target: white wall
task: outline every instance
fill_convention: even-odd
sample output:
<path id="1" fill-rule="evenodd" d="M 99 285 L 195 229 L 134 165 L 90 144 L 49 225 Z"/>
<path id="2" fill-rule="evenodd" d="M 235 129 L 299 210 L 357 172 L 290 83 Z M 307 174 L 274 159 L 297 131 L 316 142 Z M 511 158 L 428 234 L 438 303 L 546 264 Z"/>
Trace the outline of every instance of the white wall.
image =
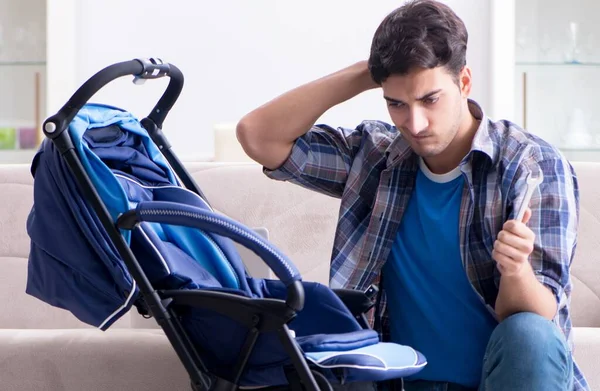
<path id="1" fill-rule="evenodd" d="M 72 67 L 73 83 L 76 87 L 103 67 L 112 63 L 135 58 L 156 56 L 175 64 L 183 71 L 186 81 L 182 95 L 165 123 L 164 129 L 179 156 L 185 159 L 201 158 L 213 154 L 213 125 L 224 122 L 235 122 L 245 113 L 286 90 L 367 57 L 372 35 L 383 17 L 403 1 L 380 0 L 371 2 L 334 0 L 309 0 L 298 2 L 271 0 L 223 0 L 214 2 L 175 0 L 168 3 L 156 0 L 140 2 L 131 0 L 81 0 L 77 2 L 68 1 L 75 4 L 75 54 Z M 473 70 L 475 82 L 473 97 L 487 107 L 493 98 L 490 92 L 490 0 L 446 0 L 464 20 L 470 33 L 468 61 Z M 125 108 L 139 116 L 147 115 L 162 92 L 168 80 L 152 81 L 141 87 L 132 85 L 129 79 L 118 81 L 108 86 L 97 95 L 98 100 Z M 379 91 L 370 91 L 326 113 L 320 120 L 339 126 L 354 126 L 366 118 L 389 119 Z M 73 91 L 66 88 L 53 93 L 49 106 L 50 113 L 60 107 Z"/>

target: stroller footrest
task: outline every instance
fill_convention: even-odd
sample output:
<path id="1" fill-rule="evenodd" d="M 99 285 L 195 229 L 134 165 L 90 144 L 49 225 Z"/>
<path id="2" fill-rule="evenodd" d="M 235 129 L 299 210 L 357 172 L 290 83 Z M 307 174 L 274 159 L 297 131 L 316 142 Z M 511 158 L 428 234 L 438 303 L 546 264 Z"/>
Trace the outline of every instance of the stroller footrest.
<path id="1" fill-rule="evenodd" d="M 408 346 L 382 342 L 355 349 L 343 351 L 331 351 L 305 352 L 306 358 L 313 364 L 321 368 L 324 373 L 330 372 L 330 377 L 335 379 L 334 373 L 342 375 L 344 382 L 369 381 L 380 381 L 409 376 L 418 372 L 427 364 L 426 358 L 419 352 Z"/>
<path id="2" fill-rule="evenodd" d="M 298 337 L 297 336 L 296 340 L 304 352 L 318 352 L 347 351 L 379 343 L 378 334 L 372 330 L 361 330 L 353 332 L 336 334 L 320 334 Z"/>

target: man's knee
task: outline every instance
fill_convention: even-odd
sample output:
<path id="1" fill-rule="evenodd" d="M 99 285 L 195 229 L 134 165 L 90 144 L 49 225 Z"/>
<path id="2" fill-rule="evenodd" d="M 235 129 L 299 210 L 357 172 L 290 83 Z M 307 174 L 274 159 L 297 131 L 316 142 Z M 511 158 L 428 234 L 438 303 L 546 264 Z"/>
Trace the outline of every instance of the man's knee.
<path id="1" fill-rule="evenodd" d="M 501 385 L 502 389 L 527 390 L 537 389 L 558 390 L 563 390 L 568 388 L 572 381 L 572 358 L 562 331 L 552 322 L 538 315 L 531 313 L 518 313 L 507 318 L 498 325 L 492 334 L 485 354 L 483 370 L 482 389 L 495 389 Z"/>
<path id="2" fill-rule="evenodd" d="M 565 338 L 560 329 L 552 322 L 539 315 L 528 312 L 523 312 L 512 315 L 501 322 L 492 333 L 488 347 L 488 350 L 501 350 L 503 354 L 512 355 L 516 355 L 522 358 L 528 357 L 532 359 L 548 357 L 548 355 L 563 354 L 568 350 Z"/>

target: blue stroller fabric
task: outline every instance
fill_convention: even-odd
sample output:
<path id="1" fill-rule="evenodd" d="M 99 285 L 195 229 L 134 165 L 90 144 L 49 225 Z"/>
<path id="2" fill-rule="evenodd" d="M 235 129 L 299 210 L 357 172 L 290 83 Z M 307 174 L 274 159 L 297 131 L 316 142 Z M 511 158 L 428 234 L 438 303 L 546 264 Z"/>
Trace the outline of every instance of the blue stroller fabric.
<path id="1" fill-rule="evenodd" d="M 158 290 L 213 290 L 251 298 L 285 299 L 287 283 L 300 280 L 300 275 L 291 261 L 272 245 L 241 224 L 213 211 L 201 197 L 182 187 L 168 163 L 136 118 L 124 110 L 104 105 L 86 104 L 71 123 L 68 130 L 82 165 L 113 220 L 133 208 L 141 215 L 153 214 L 156 222 L 142 222 L 139 229 L 121 232 L 154 288 Z M 68 310 L 83 322 L 105 330 L 136 304 L 141 295 L 136 284 L 101 223 L 79 191 L 67 164 L 50 140 L 44 140 L 30 167 L 34 179 L 34 204 L 26 223 L 31 242 L 26 292 L 48 304 Z M 288 325 L 307 362 L 333 382 L 376 381 L 408 376 L 421 370 L 426 364 L 425 357 L 410 347 L 380 342 L 375 331 L 362 328 L 337 295 L 327 287 L 317 283 L 304 282 L 305 306 Z M 201 347 L 200 353 L 210 371 L 219 376 L 226 376 L 242 348 L 247 331 L 243 325 L 214 311 L 190 307 L 182 311 L 181 322 L 194 344 Z M 282 385 L 287 383 L 284 369 L 291 362 L 275 333 L 263 333 L 259 337 L 240 383 L 244 386 Z M 282 280 L 258 279 L 248 275 L 231 239 L 222 234 L 231 229 L 276 271 Z"/>

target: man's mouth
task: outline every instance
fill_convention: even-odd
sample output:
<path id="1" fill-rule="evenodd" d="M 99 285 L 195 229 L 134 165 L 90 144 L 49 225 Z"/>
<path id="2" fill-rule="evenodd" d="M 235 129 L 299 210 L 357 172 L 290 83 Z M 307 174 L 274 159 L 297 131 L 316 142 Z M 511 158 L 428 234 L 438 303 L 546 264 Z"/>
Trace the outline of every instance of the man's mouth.
<path id="1" fill-rule="evenodd" d="M 420 135 L 418 136 L 413 136 L 413 139 L 418 140 L 423 140 L 431 137 L 433 135 Z"/>

